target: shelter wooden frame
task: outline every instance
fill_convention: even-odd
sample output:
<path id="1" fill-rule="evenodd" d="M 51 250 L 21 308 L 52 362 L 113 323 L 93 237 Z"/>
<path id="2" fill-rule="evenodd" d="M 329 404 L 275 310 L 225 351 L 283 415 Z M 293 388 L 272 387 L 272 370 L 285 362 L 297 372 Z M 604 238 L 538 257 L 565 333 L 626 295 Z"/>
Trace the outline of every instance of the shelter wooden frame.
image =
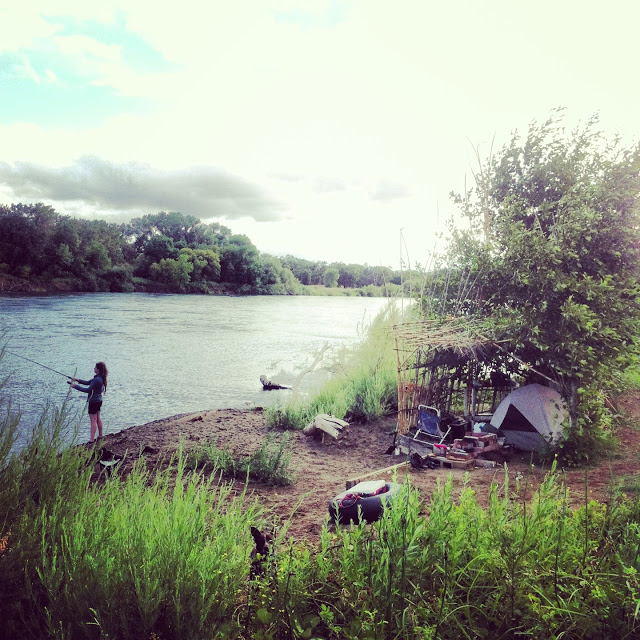
<path id="1" fill-rule="evenodd" d="M 482 335 L 480 322 L 469 317 L 456 317 L 444 320 L 427 320 L 397 324 L 393 326 L 398 374 L 398 432 L 403 435 L 416 426 L 418 406 L 423 404 L 437 407 L 443 416 L 461 414 L 466 418 L 488 421 L 496 406 L 513 387 L 507 376 L 496 375 L 495 360 L 500 348 Z M 479 382 L 493 371 L 490 382 Z"/>

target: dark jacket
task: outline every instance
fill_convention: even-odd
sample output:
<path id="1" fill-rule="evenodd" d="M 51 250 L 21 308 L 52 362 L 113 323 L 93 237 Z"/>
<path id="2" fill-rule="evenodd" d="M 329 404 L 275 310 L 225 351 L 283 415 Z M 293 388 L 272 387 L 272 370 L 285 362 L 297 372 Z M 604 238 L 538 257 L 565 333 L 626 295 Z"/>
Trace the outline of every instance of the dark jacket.
<path id="1" fill-rule="evenodd" d="M 91 381 L 78 380 L 79 384 L 88 385 L 87 387 L 75 387 L 79 391 L 89 394 L 88 401 L 91 402 L 99 402 L 103 399 L 102 395 L 104 387 L 103 379 L 100 375 L 96 375 Z"/>

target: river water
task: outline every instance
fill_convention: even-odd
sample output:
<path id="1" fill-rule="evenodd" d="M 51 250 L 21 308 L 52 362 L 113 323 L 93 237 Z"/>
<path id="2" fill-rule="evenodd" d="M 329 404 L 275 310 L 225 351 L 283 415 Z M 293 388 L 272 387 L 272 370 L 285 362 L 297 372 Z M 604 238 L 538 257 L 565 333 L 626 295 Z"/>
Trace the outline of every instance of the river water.
<path id="1" fill-rule="evenodd" d="M 58 372 L 87 380 L 91 379 L 95 362 L 105 361 L 109 370 L 108 387 L 101 412 L 106 434 L 173 415 L 210 409 L 263 407 L 287 398 L 290 391 L 262 391 L 261 374 L 284 385 L 292 385 L 300 372 L 310 365 L 325 342 L 331 345 L 319 366 L 303 378 L 300 391 L 306 394 L 331 376 L 331 362 L 340 347 L 356 344 L 364 328 L 388 303 L 387 299 L 352 297 L 259 296 L 240 297 L 102 293 L 47 296 L 0 296 L 0 329 L 7 352 L 0 364 L 0 377 L 10 376 L 1 393 L 12 398 L 13 409 L 21 409 L 21 438 L 34 427 L 47 401 L 58 407 L 70 391 L 64 376 L 24 359 L 32 360 Z M 69 401 L 80 422 L 79 442 L 88 440 L 89 420 L 86 414 L 86 394 L 71 390 Z"/>

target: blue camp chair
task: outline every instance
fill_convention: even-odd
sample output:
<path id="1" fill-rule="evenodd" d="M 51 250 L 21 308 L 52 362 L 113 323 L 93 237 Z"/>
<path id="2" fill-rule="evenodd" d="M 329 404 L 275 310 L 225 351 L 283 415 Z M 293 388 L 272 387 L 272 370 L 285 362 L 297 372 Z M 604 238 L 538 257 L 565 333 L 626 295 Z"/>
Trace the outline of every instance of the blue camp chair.
<path id="1" fill-rule="evenodd" d="M 451 430 L 451 425 L 444 434 L 440 428 L 440 412 L 437 408 L 425 405 L 418 405 L 418 416 L 416 432 L 413 439 L 418 440 L 420 435 L 425 437 L 427 442 L 432 442 L 438 439 L 441 444 Z"/>

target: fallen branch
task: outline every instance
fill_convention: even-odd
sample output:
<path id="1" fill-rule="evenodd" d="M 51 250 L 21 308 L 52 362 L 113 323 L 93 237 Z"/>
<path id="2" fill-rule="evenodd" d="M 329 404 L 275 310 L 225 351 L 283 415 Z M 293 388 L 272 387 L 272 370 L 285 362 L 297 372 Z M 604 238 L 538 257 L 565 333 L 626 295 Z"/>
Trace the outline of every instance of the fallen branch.
<path id="1" fill-rule="evenodd" d="M 301 382 L 304 376 L 312 371 L 318 364 L 322 360 L 324 353 L 329 347 L 328 341 L 320 350 L 311 366 L 301 372 L 298 376 L 292 388 L 294 400 L 297 396 L 298 390 Z"/>
<path id="2" fill-rule="evenodd" d="M 346 480 L 346 490 L 348 490 L 352 487 L 370 477 L 391 472 L 399 468 L 408 464 L 406 460 L 404 462 L 398 463 L 382 469 L 375 470 L 353 478 Z M 408 472 L 408 466 L 407 469 Z"/>

